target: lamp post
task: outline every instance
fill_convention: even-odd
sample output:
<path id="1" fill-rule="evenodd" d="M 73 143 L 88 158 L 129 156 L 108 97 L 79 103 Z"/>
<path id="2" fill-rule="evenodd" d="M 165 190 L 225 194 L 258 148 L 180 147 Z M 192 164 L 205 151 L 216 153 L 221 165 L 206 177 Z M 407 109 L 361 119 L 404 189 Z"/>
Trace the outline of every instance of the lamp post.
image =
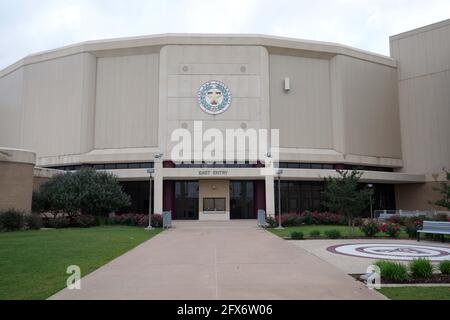
<path id="1" fill-rule="evenodd" d="M 148 217 L 149 222 L 148 223 L 148 228 L 147 226 L 146 230 L 152 230 L 153 228 L 151 224 L 152 210 L 152 176 L 154 172 L 154 168 L 150 168 L 146 170 L 149 175 L 149 208 L 148 213 L 149 219 Z"/>
<path id="2" fill-rule="evenodd" d="M 147 228 L 145 229 L 148 230 L 152 230 L 153 228 L 151 224 L 152 210 L 152 200 L 153 196 L 152 183 L 153 174 L 155 173 L 155 169 L 154 168 L 150 168 L 146 170 L 149 175 L 149 208 L 148 212 L 149 218 L 149 223 Z M 162 153 L 158 153 L 154 155 L 154 159 L 158 159 L 162 158 L 163 154 Z M 155 163 L 155 162 L 156 161 L 152 162 Z"/>
<path id="3" fill-rule="evenodd" d="M 370 195 L 370 211 L 371 219 L 375 218 L 373 216 L 372 196 L 373 190 L 373 184 L 368 184 L 368 188 L 371 190 Z"/>
<path id="4" fill-rule="evenodd" d="M 282 211 L 281 206 L 281 175 L 283 172 L 283 170 L 279 169 L 276 172 L 276 173 L 278 177 L 278 209 L 279 213 L 278 222 L 278 227 L 275 229 L 285 229 L 282 227 L 281 218 Z"/>

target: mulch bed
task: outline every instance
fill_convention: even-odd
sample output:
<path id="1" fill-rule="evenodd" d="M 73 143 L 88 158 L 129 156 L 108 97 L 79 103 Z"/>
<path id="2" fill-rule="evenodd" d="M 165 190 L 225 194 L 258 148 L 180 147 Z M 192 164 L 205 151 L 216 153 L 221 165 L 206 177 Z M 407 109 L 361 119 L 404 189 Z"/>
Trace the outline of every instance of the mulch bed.
<path id="1" fill-rule="evenodd" d="M 434 275 L 430 278 L 411 278 L 405 281 L 399 282 L 388 280 L 382 278 L 381 280 L 381 284 L 450 284 L 450 275 L 436 274 L 432 274 Z M 354 278 L 359 281 L 364 282 L 364 281 L 360 279 L 361 274 L 349 274 Z"/>

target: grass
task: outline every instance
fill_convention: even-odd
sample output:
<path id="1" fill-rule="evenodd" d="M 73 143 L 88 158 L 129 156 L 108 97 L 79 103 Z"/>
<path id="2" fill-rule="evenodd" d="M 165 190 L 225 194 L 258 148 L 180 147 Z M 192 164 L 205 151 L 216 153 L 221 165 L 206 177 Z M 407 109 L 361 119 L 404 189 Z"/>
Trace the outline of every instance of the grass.
<path id="1" fill-rule="evenodd" d="M 82 276 L 84 276 L 120 255 L 126 252 L 160 232 L 160 230 L 148 231 L 141 228 L 122 226 L 103 226 L 84 229 L 79 228 L 12 232 L 0 233 L 0 300 L 9 299 L 45 299 L 57 292 L 65 287 L 68 275 L 66 271 L 69 265 L 78 265 L 81 269 Z"/>
<path id="2" fill-rule="evenodd" d="M 321 233 L 320 238 L 325 238 L 324 233 L 326 230 L 330 230 L 335 229 L 341 232 L 342 237 L 358 237 L 365 238 L 364 234 L 358 227 L 354 227 L 354 234 L 351 233 L 351 228 L 347 226 L 339 225 L 304 225 L 306 226 L 294 227 L 287 227 L 281 230 L 270 228 L 268 230 L 273 233 L 283 238 L 289 238 L 292 232 L 302 232 L 306 239 L 311 238 L 309 233 L 313 230 L 319 230 Z M 407 234 L 402 230 L 398 238 L 408 238 Z M 379 233 L 374 237 L 388 237 L 387 233 Z"/>
<path id="3" fill-rule="evenodd" d="M 450 300 L 450 287 L 391 287 L 387 288 L 382 288 L 378 291 L 392 300 Z"/>

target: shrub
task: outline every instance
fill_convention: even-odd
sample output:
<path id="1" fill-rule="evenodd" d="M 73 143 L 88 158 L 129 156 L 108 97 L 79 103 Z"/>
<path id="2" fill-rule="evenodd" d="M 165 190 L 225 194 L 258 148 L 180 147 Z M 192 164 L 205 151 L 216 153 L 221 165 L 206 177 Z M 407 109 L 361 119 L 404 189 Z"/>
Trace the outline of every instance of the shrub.
<path id="1" fill-rule="evenodd" d="M 441 235 L 437 234 L 433 234 L 425 233 L 424 235 L 427 240 L 439 240 L 441 237 Z"/>
<path id="2" fill-rule="evenodd" d="M 321 233 L 319 230 L 312 230 L 309 235 L 314 238 L 315 237 L 320 237 Z"/>
<path id="3" fill-rule="evenodd" d="M 80 213 L 95 215 L 105 215 L 110 212 L 113 212 L 130 205 L 130 197 L 123 192 L 117 178 L 112 173 L 100 172 L 90 169 L 82 169 L 84 170 L 57 175 L 53 177 L 48 181 L 41 185 L 39 191 L 33 194 L 33 209 L 39 212 L 52 212 L 55 216 L 59 213 L 65 213 L 71 216 L 75 216 Z"/>
<path id="4" fill-rule="evenodd" d="M 312 223 L 319 224 L 317 215 L 315 220 L 313 217 L 313 216 L 312 212 L 308 211 L 306 211 L 301 214 L 300 215 L 300 223 L 303 223 L 309 225 L 314 224 Z"/>
<path id="5" fill-rule="evenodd" d="M 400 216 L 401 215 L 394 215 L 386 220 L 387 223 L 395 224 L 404 225 L 405 221 L 405 218 Z"/>
<path id="6" fill-rule="evenodd" d="M 438 213 L 440 214 L 437 214 L 433 220 L 437 221 L 441 221 L 445 222 L 449 221 L 449 216 L 448 218 L 447 214 L 443 213 Z"/>
<path id="7" fill-rule="evenodd" d="M 96 220 L 96 224 L 97 226 L 102 225 L 108 224 L 107 223 L 108 218 L 104 216 L 94 216 L 95 220 Z"/>
<path id="8" fill-rule="evenodd" d="M 267 227 L 269 228 L 273 228 L 277 227 L 278 224 L 276 220 L 272 217 L 267 217 L 266 219 Z"/>
<path id="9" fill-rule="evenodd" d="M 368 219 L 364 221 L 360 227 L 360 228 L 364 234 L 368 237 L 372 237 L 376 235 L 379 231 L 379 226 L 377 221 L 373 219 Z"/>
<path id="10" fill-rule="evenodd" d="M 281 218 L 281 222 L 283 227 L 291 227 L 298 226 L 302 225 L 303 221 L 303 219 L 301 215 L 295 214 L 283 214 Z M 277 220 L 278 222 L 278 218 L 276 218 Z"/>
<path id="11" fill-rule="evenodd" d="M 148 214 L 140 214 L 128 213 L 126 214 L 118 214 L 112 217 L 108 218 L 108 224 L 112 224 L 132 226 L 147 227 L 148 225 Z M 163 223 L 162 222 L 162 215 L 158 214 L 153 214 L 152 219 L 152 226 L 156 228 L 161 228 Z"/>
<path id="12" fill-rule="evenodd" d="M 161 214 L 154 214 L 152 217 L 152 227 L 157 228 L 162 228 L 163 226 L 163 219 Z M 147 226 L 148 224 L 148 220 L 147 221 Z M 148 217 L 146 218 L 148 219 Z"/>
<path id="13" fill-rule="evenodd" d="M 290 234 L 291 239 L 298 240 L 303 240 L 304 236 L 305 235 L 301 232 L 299 231 L 295 231 Z"/>
<path id="14" fill-rule="evenodd" d="M 424 258 L 420 258 L 418 259 L 413 259 L 409 264 L 409 268 L 413 277 L 420 278 L 430 278 L 433 274 L 433 266 L 429 260 Z"/>
<path id="15" fill-rule="evenodd" d="M 354 226 L 361 227 L 366 219 L 364 219 L 360 217 L 356 217 L 353 221 Z"/>
<path id="16" fill-rule="evenodd" d="M 283 227 L 291 227 L 305 225 L 345 225 L 346 221 L 344 216 L 339 214 L 327 212 L 321 212 L 323 213 L 306 211 L 302 213 L 293 213 L 283 214 L 281 218 L 281 222 Z M 270 217 L 265 220 L 271 228 L 278 226 L 278 217 L 273 218 Z"/>
<path id="17" fill-rule="evenodd" d="M 332 239 L 337 239 L 341 238 L 341 233 L 340 231 L 336 229 L 331 229 L 333 230 L 326 230 L 324 233 L 327 238 Z"/>
<path id="18" fill-rule="evenodd" d="M 401 230 L 399 225 L 395 223 L 387 222 L 389 223 L 384 223 L 380 225 L 380 231 L 387 233 L 390 237 L 397 238 L 399 235 Z"/>
<path id="19" fill-rule="evenodd" d="M 125 214 L 117 214 L 114 216 L 109 218 L 109 220 L 110 224 L 125 225 L 130 226 L 134 226 L 137 224 L 136 219 L 136 214 L 131 213 L 127 213 Z"/>
<path id="20" fill-rule="evenodd" d="M 99 225 L 98 221 L 94 216 L 90 215 L 79 215 L 72 220 L 70 225 L 73 227 L 86 228 L 87 228 Z"/>
<path id="21" fill-rule="evenodd" d="M 394 262 L 388 261 L 380 260 L 375 263 L 380 269 L 381 275 L 381 277 L 384 279 L 396 282 L 402 282 L 408 279 L 409 278 L 406 266 L 403 264 L 398 262 Z"/>
<path id="22" fill-rule="evenodd" d="M 64 228 L 68 228 L 70 225 L 70 221 L 68 218 L 64 217 L 57 217 L 55 218 L 47 219 L 45 222 L 44 226 L 50 228 L 55 228 L 59 229 Z"/>
<path id="23" fill-rule="evenodd" d="M 439 269 L 441 273 L 446 275 L 450 275 L 450 260 L 444 260 L 439 263 Z"/>
<path id="24" fill-rule="evenodd" d="M 23 228 L 24 228 L 24 213 L 16 210 L 15 209 L 11 209 L 1 213 L 0 214 L 0 229 L 2 229 L 8 231 L 12 231 L 19 230 Z"/>
<path id="25" fill-rule="evenodd" d="M 40 215 L 41 214 L 30 214 L 24 216 L 25 222 L 26 227 L 31 230 L 38 230 L 43 227 L 43 223 L 42 218 Z"/>
<path id="26" fill-rule="evenodd" d="M 307 221 L 308 220 L 310 216 L 311 224 L 320 225 L 343 225 L 346 223 L 344 215 L 340 215 L 335 213 L 326 212 L 318 213 L 320 212 L 316 212 L 310 213 L 306 212 L 302 214 L 304 217 L 308 217 Z M 308 224 L 306 220 L 305 219 L 304 223 Z"/>
<path id="27" fill-rule="evenodd" d="M 409 218 L 405 220 L 405 231 L 408 235 L 411 238 L 415 238 L 417 235 L 417 229 L 422 227 L 422 220 L 415 218 Z"/>

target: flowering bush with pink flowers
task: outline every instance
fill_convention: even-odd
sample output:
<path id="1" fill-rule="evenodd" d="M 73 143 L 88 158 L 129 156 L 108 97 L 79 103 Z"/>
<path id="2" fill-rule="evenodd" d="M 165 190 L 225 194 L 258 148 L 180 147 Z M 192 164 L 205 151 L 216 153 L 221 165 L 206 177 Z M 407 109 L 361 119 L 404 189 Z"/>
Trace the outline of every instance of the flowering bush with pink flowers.
<path id="1" fill-rule="evenodd" d="M 368 237 L 374 237 L 380 230 L 380 228 L 377 220 L 373 219 L 365 219 L 362 223 L 360 227 L 361 231 Z"/>
<path id="2" fill-rule="evenodd" d="M 399 224 L 390 222 L 386 222 L 388 223 L 382 223 L 380 226 L 380 231 L 383 232 L 387 233 L 390 237 L 397 238 L 399 235 L 401 231 L 401 228 Z"/>
<path id="3" fill-rule="evenodd" d="M 108 224 L 120 225 L 135 226 L 144 227 L 148 226 L 148 214 L 143 214 L 127 213 L 125 214 L 117 214 L 113 216 L 108 218 Z M 152 226 L 158 228 L 162 227 L 162 216 L 159 214 L 154 214 L 152 217 Z"/>
<path id="4" fill-rule="evenodd" d="M 291 227 L 305 225 L 342 225 L 346 224 L 345 217 L 339 214 L 328 212 L 314 212 L 307 211 L 300 213 L 293 213 L 283 214 L 281 218 L 281 222 L 283 227 Z M 275 227 L 278 223 L 278 216 L 274 218 L 268 218 L 267 221 L 270 227 Z"/>
<path id="5" fill-rule="evenodd" d="M 423 225 L 423 220 L 415 218 L 409 218 L 405 220 L 405 231 L 408 235 L 411 238 L 415 238 L 417 235 L 417 230 L 421 229 Z"/>

